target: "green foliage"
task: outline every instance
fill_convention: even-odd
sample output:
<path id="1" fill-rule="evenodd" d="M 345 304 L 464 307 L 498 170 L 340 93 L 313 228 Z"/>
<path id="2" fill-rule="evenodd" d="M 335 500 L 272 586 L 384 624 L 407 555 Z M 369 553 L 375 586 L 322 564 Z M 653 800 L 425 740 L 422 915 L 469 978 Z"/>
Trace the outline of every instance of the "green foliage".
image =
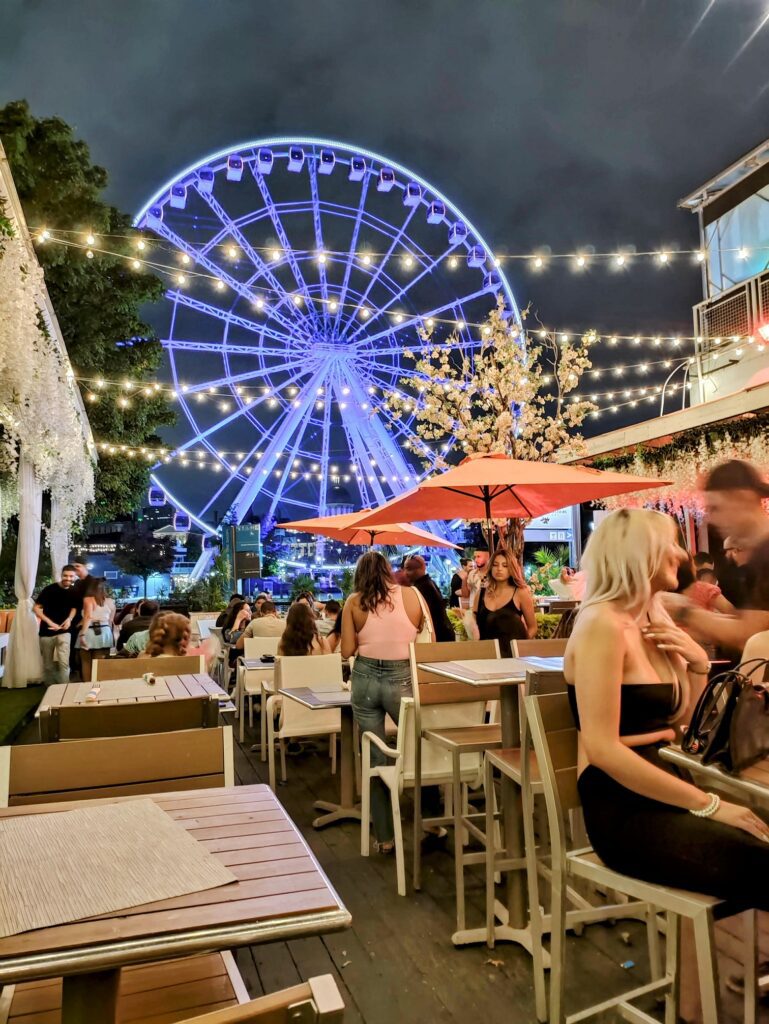
<path id="1" fill-rule="evenodd" d="M 172 540 L 166 537 L 155 537 L 150 526 L 144 522 L 125 526 L 113 556 L 113 563 L 126 574 L 138 576 L 143 580 L 145 598 L 147 587 L 147 580 L 149 576 L 170 571 L 174 560 L 174 546 Z"/>
<path id="2" fill-rule="evenodd" d="M 570 555 L 568 546 L 560 546 L 554 550 L 547 547 L 541 547 L 534 554 L 533 558 L 538 568 L 531 572 L 527 581 L 534 595 L 548 596 L 554 594 L 549 582 L 558 577 L 562 568 L 568 564 Z"/>
<path id="3" fill-rule="evenodd" d="M 457 639 L 464 640 L 469 640 L 463 619 L 465 612 L 461 609 L 454 607 L 447 608 L 447 615 Z"/>
<path id="4" fill-rule="evenodd" d="M 225 553 L 220 553 L 214 558 L 211 571 L 204 579 L 196 581 L 184 589 L 175 591 L 172 595 L 185 601 L 188 605 L 190 611 L 222 611 L 227 605 L 229 595 L 232 591 L 233 584 L 231 579 L 229 561 Z"/>
<path id="5" fill-rule="evenodd" d="M 298 574 L 292 582 L 289 597 L 291 601 L 295 600 L 302 592 L 309 592 L 315 595 L 316 591 L 316 583 L 312 576 L 308 574 Z"/>
<path id="6" fill-rule="evenodd" d="M 537 623 L 537 639 L 548 639 L 552 637 L 562 617 L 560 614 L 555 614 L 536 612 L 535 615 Z"/>
<path id="7" fill-rule="evenodd" d="M 342 573 L 339 582 L 343 600 L 347 599 L 353 591 L 354 583 L 355 569 L 352 567 L 346 567 Z"/>
<path id="8" fill-rule="evenodd" d="M 38 246 L 38 256 L 73 367 L 78 376 L 138 380 L 156 372 L 162 357 L 161 345 L 139 312 L 146 304 L 160 300 L 164 289 L 162 280 L 147 271 L 134 272 L 122 256 L 132 252 L 131 217 L 106 203 L 102 197 L 108 181 L 106 170 L 92 163 L 87 143 L 75 138 L 71 126 L 59 118 L 34 119 L 26 101 L 17 101 L 0 108 L 0 133 L 28 223 L 33 230 L 46 226 L 58 233 L 73 232 L 59 237 L 82 240 L 84 233 L 122 235 L 101 246 L 118 255 L 97 254 L 89 261 L 82 249 L 50 241 Z M 174 422 L 174 415 L 163 395 L 133 401 L 126 410 L 117 406 L 115 389 L 106 389 L 96 402 L 85 401 L 95 438 L 135 446 L 160 446 L 157 428 Z M 148 483 L 149 466 L 122 457 L 101 456 L 96 472 L 96 494 L 92 517 L 106 520 L 128 515 L 140 505 Z M 116 342 L 140 338 L 132 347 L 116 348 Z"/>

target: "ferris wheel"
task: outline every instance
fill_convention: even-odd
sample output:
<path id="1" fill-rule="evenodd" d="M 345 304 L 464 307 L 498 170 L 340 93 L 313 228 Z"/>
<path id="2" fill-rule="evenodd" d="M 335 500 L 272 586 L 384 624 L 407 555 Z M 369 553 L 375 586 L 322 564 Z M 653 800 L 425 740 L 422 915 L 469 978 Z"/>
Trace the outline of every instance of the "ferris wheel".
<path id="1" fill-rule="evenodd" d="M 311 138 L 266 138 L 209 155 L 165 184 L 140 211 L 134 225 L 156 236 L 152 244 L 167 248 L 180 269 L 166 295 L 162 341 L 179 410 L 174 449 L 152 469 L 153 488 L 207 534 L 214 534 L 217 518 L 239 523 L 253 510 L 264 516 L 325 515 L 341 490 L 357 508 L 379 504 L 414 485 L 439 455 L 417 435 L 414 406 L 396 418 L 383 399 L 403 387 L 403 376 L 414 371 L 404 351 L 420 344 L 420 330 L 427 328 L 439 340 L 454 331 L 460 349 L 471 359 L 480 342 L 479 324 L 502 294 L 508 316 L 517 323 L 519 313 L 510 287 L 482 236 L 449 199 L 415 173 L 376 153 L 330 140 Z"/>

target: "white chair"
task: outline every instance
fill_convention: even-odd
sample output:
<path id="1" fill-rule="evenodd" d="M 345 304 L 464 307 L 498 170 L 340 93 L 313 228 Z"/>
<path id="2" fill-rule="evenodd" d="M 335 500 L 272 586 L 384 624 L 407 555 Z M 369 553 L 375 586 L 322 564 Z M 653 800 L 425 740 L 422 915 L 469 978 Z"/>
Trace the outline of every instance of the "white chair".
<path id="1" fill-rule="evenodd" d="M 274 694 L 274 664 L 265 664 L 263 668 L 251 669 L 246 667 L 244 660 L 258 660 L 264 655 L 276 656 L 280 637 L 245 637 L 244 642 L 244 656 L 238 659 L 236 682 L 236 705 L 239 718 L 239 742 L 244 743 L 245 717 L 245 705 L 248 700 L 249 716 L 249 727 L 253 729 L 253 698 L 259 695 L 261 704 L 260 717 L 261 730 L 260 745 L 262 760 L 266 759 L 266 703 L 268 696 Z"/>
<path id="2" fill-rule="evenodd" d="M 275 661 L 274 687 L 276 694 L 268 698 L 266 705 L 269 773 L 269 785 L 275 792 L 275 740 L 279 744 L 281 760 L 281 781 L 286 782 L 285 739 L 329 735 L 333 774 L 336 770 L 336 741 L 341 729 L 341 713 L 338 708 L 313 710 L 305 707 L 296 700 L 279 696 L 277 692 L 282 688 L 298 688 L 305 687 L 316 692 L 342 690 L 343 686 L 341 655 L 337 653 L 328 655 L 280 656 Z M 275 716 L 279 710 L 279 719 L 276 729 Z"/>
<path id="3" fill-rule="evenodd" d="M 415 783 L 415 703 L 413 698 L 402 698 L 395 748 L 389 747 L 370 731 L 362 735 L 361 836 L 361 855 L 369 856 L 371 813 L 370 809 L 371 779 L 379 777 L 390 792 L 393 817 L 398 894 L 406 896 L 405 868 L 400 806 L 400 794 L 404 788 L 413 788 Z M 423 731 L 483 725 L 485 717 L 485 699 L 481 691 L 477 701 L 471 703 L 423 705 L 421 709 L 421 725 Z M 452 755 L 448 750 L 423 738 L 421 756 L 421 786 L 439 785 L 445 787 L 447 798 L 454 779 Z M 463 804 L 466 800 L 467 788 L 478 788 L 483 782 L 483 753 L 460 754 L 460 779 L 463 789 Z M 370 750 L 373 742 L 393 763 L 372 767 L 370 763 Z"/>

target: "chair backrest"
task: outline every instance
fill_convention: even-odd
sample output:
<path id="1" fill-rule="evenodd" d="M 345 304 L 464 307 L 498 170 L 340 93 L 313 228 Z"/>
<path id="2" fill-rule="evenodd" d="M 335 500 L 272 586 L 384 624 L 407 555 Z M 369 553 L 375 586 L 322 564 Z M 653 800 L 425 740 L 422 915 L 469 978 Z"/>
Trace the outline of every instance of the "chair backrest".
<path id="1" fill-rule="evenodd" d="M 568 693 L 525 696 L 524 703 L 527 725 L 523 735 L 521 762 L 522 770 L 522 788 L 524 795 L 531 793 L 531 764 L 530 753 L 533 748 L 544 790 L 554 867 L 562 868 L 566 847 L 565 813 L 581 807 L 577 784 L 578 736 L 568 698 Z"/>
<path id="2" fill-rule="evenodd" d="M 257 659 L 264 655 L 276 656 L 278 647 L 281 637 L 246 637 L 244 640 L 244 656 L 249 659 Z"/>
<path id="3" fill-rule="evenodd" d="M 578 607 L 578 601 L 571 599 L 573 600 L 559 600 L 550 602 L 549 610 L 551 614 L 563 613 L 574 610 Z"/>
<path id="4" fill-rule="evenodd" d="M 260 997 L 247 1003 L 214 1011 L 195 1018 L 189 1018 L 179 1024 L 341 1024 L 344 1017 L 344 1005 L 335 980 L 331 974 L 310 979 L 305 983 L 268 995 Z"/>
<path id="5" fill-rule="evenodd" d="M 338 691 L 343 689 L 343 679 L 341 654 L 304 656 L 280 656 L 275 659 L 275 689 L 307 687 L 317 691 Z M 296 736 L 337 732 L 341 731 L 341 713 L 339 709 L 311 710 L 293 699 L 283 697 L 281 707 L 280 734 Z"/>
<path id="6" fill-rule="evenodd" d="M 205 695 L 177 699 L 117 704 L 86 704 L 59 707 L 51 706 L 41 707 L 39 714 L 41 737 L 44 743 L 101 737 L 111 737 L 216 727 L 218 723 L 219 699 L 217 695 Z"/>
<path id="7" fill-rule="evenodd" d="M 484 700 L 472 702 L 429 705 L 421 708 L 421 731 L 484 725 L 486 705 Z M 417 708 L 413 698 L 403 698 L 401 704 L 396 745 L 402 756 L 401 766 L 404 785 L 412 786 L 417 773 L 416 738 Z M 421 745 L 419 769 L 422 785 L 451 782 L 453 769 L 450 751 L 423 738 Z M 483 753 L 466 753 L 460 755 L 460 770 L 462 781 L 480 782 Z"/>
<path id="8" fill-rule="evenodd" d="M 199 789 L 234 785 L 232 726 L 132 736 L 77 740 L 64 744 L 37 744 L 0 747 L 0 806 L 8 806 Z"/>
<path id="9" fill-rule="evenodd" d="M 92 663 L 92 682 L 122 679 L 138 678 L 146 673 L 153 672 L 156 676 L 205 673 L 205 657 L 201 655 L 183 655 L 185 656 L 167 657 L 114 658 L 94 659 Z"/>
<path id="10" fill-rule="evenodd" d="M 496 640 L 472 640 L 410 644 L 409 650 L 412 684 L 415 699 L 423 706 L 434 703 L 455 703 L 464 701 L 473 702 L 481 698 L 485 701 L 499 699 L 499 688 L 491 686 L 481 688 L 451 680 L 425 669 L 418 668 L 419 664 L 499 658 L 499 646 Z"/>
<path id="11" fill-rule="evenodd" d="M 210 619 L 196 619 L 198 634 L 201 640 L 208 639 L 211 634 L 211 629 L 215 626 L 216 618 L 212 618 Z"/>
<path id="12" fill-rule="evenodd" d="M 513 640 L 511 645 L 513 657 L 565 657 L 567 639 L 534 639 L 526 640 Z"/>

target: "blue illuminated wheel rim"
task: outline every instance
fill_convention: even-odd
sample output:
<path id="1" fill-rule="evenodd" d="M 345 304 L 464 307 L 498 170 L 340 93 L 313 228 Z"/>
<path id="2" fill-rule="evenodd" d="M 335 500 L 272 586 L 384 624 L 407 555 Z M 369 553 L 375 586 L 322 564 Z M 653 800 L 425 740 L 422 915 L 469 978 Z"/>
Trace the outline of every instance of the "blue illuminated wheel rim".
<path id="1" fill-rule="evenodd" d="M 357 508 L 380 503 L 411 487 L 424 473 L 423 460 L 437 457 L 417 435 L 413 410 L 396 417 L 380 401 L 414 368 L 403 352 L 419 343 L 419 327 L 430 326 L 438 341 L 456 329 L 462 352 L 471 359 L 480 342 L 478 327 L 501 294 L 512 323 L 520 320 L 511 288 L 482 237 L 451 201 L 417 174 L 375 153 L 328 140 L 307 138 L 269 138 L 223 150 L 184 170 L 155 194 L 136 217 L 135 226 L 155 233 L 173 252 L 185 281 L 168 289 L 167 323 L 162 340 L 180 408 L 179 422 L 190 430 L 169 461 L 154 466 L 152 482 L 209 534 L 215 512 L 240 523 L 253 508 L 265 516 L 321 515 L 339 505 L 339 488 Z M 203 473 L 189 471 L 197 462 L 207 466 Z"/>

